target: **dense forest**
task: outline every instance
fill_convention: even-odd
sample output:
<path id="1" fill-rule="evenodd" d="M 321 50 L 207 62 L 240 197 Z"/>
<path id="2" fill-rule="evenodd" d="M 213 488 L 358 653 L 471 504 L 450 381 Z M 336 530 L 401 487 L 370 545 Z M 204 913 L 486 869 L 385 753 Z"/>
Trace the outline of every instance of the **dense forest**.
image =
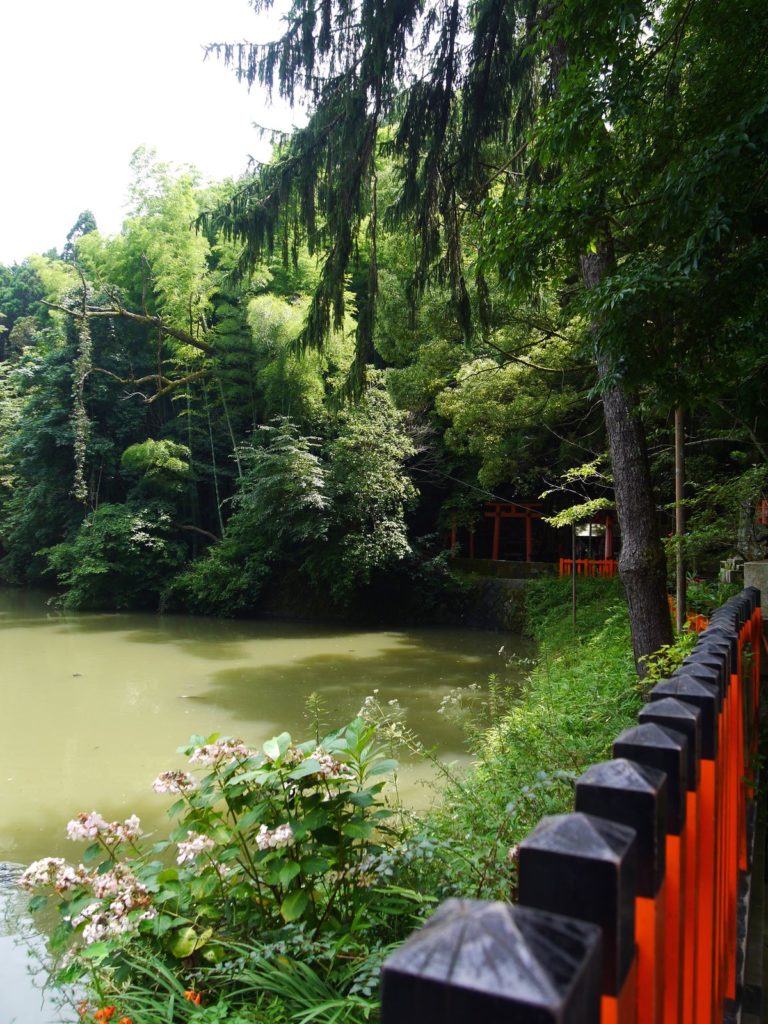
<path id="1" fill-rule="evenodd" d="M 213 46 L 241 77 L 311 103 L 306 127 L 274 141 L 273 160 L 240 179 L 204 186 L 192 168 L 174 169 L 137 150 L 129 213 L 117 237 L 102 237 L 90 211 L 82 211 L 60 249 L 0 269 L 0 538 L 4 578 L 22 584 L 58 584 L 67 607 L 175 609 L 217 615 L 256 614 L 287 587 L 298 610 L 391 600 L 401 609 L 406 588 L 422 611 L 439 605 L 446 576 L 446 531 L 477 522 L 483 500 L 543 501 L 552 528 L 616 506 L 622 530 L 621 572 L 632 614 L 636 655 L 670 638 L 663 595 L 674 556 L 673 424 L 676 410 L 685 420 L 688 530 L 684 543 L 688 570 L 711 572 L 721 558 L 764 554 L 765 531 L 754 517 L 766 489 L 766 273 L 768 213 L 766 61 L 755 40 L 768 38 L 761 5 L 556 5 L 555 9 L 490 1 L 465 9 L 455 2 L 392 11 L 376 2 L 338 10 L 297 1 L 282 39 L 267 47 Z M 409 60 L 405 41 L 420 36 L 420 59 Z"/>
<path id="2" fill-rule="evenodd" d="M 272 159 L 235 179 L 205 185 L 194 169 L 165 166 L 146 148 L 135 151 L 128 214 L 119 235 L 103 237 L 90 210 L 81 211 L 60 248 L 0 270 L 0 571 L 8 584 L 50 586 L 67 609 L 162 609 L 220 616 L 278 614 L 446 618 L 458 590 L 450 556 L 489 553 L 484 502 L 538 508 L 534 542 L 492 553 L 547 562 L 572 552 L 580 525 L 618 518 L 621 580 L 580 579 L 579 620 L 572 619 L 572 580 L 540 579 L 527 585 L 527 613 L 539 660 L 504 658 L 499 675 L 443 696 L 440 711 L 463 726 L 473 764 L 466 771 L 444 764 L 412 731 L 398 699 L 372 692 L 349 724 L 328 723 L 322 694 L 306 693 L 306 740 L 281 732 L 257 748 L 218 733 L 190 738 L 185 769 L 161 771 L 152 789 L 171 798 L 169 838 L 143 832 L 137 814 L 113 821 L 86 809 L 67 824 L 68 839 L 87 843 L 79 865 L 46 856 L 20 875 L 34 913 L 52 896 L 62 918 L 50 937 L 52 978 L 84 988 L 78 1019 L 121 1023 L 361 1024 L 378 1019 L 380 964 L 444 897 L 515 901 L 521 840 L 540 816 L 569 810 L 579 772 L 610 755 L 656 681 L 669 678 L 697 642 L 693 630 L 673 632 L 667 593 L 683 572 L 715 581 L 722 559 L 768 557 L 768 3 L 712 0 L 471 0 L 290 0 L 281 37 L 266 45 L 214 43 L 207 50 L 242 80 L 304 107 L 303 126 L 273 139 Z M 686 739 L 670 782 L 652 783 L 670 834 L 676 867 L 667 888 L 668 963 L 682 967 L 682 897 L 706 878 L 716 934 L 731 931 L 722 899 L 744 851 L 725 837 L 743 810 L 736 794 L 753 786 L 749 766 L 733 752 L 743 741 L 730 638 L 706 650 L 700 668 L 727 696 L 710 697 L 711 770 L 692 802 L 722 858 L 681 884 L 691 833 L 684 831 Z M 422 817 L 403 808 L 394 776 L 400 749 L 431 760 L 443 783 L 443 797 Z M 98 757 L 117 762 L 121 747 L 107 735 Z M 258 702 L 260 678 L 242 679 Z M 524 681 L 504 674 L 525 664 Z M 257 15 L 271 0 L 250 0 Z"/>

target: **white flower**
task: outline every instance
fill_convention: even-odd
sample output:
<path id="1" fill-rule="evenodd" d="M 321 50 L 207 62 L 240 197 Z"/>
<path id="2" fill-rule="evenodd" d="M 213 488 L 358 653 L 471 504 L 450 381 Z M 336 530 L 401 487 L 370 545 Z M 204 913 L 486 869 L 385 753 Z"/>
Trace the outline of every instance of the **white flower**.
<path id="1" fill-rule="evenodd" d="M 266 825 L 262 824 L 256 837 L 256 843 L 260 851 L 272 849 L 276 849 L 292 845 L 294 841 L 294 835 L 290 824 L 285 823 L 270 831 Z"/>
<path id="2" fill-rule="evenodd" d="M 153 782 L 152 787 L 155 792 L 161 794 L 167 793 L 174 794 L 182 794 L 188 792 L 197 788 L 197 783 L 194 777 L 189 773 L 182 771 L 169 770 L 161 773 Z"/>
<path id="3" fill-rule="evenodd" d="M 70 840 L 77 841 L 94 839 L 108 827 L 104 818 L 97 811 L 92 811 L 90 814 L 82 813 L 75 819 L 69 821 L 67 825 L 67 835 Z"/>
<path id="4" fill-rule="evenodd" d="M 125 864 L 116 863 L 112 869 L 102 874 L 98 874 L 93 877 L 91 883 L 94 894 L 101 899 L 111 896 L 116 896 L 121 889 L 131 888 L 141 886 L 133 873 Z"/>
<path id="5" fill-rule="evenodd" d="M 133 841 L 141 835 L 140 820 L 138 816 L 132 815 L 122 823 L 116 821 L 108 823 L 98 812 L 94 811 L 89 814 L 83 812 L 75 819 L 68 822 L 67 829 L 67 835 L 70 840 L 77 841 L 85 841 L 100 838 L 107 844 L 114 844 L 127 841 Z"/>
<path id="6" fill-rule="evenodd" d="M 207 836 L 190 831 L 188 831 L 186 840 L 177 844 L 178 848 L 177 864 L 181 865 L 187 862 L 193 862 L 197 856 L 211 851 L 214 847 L 215 843 L 213 839 Z"/>
<path id="7" fill-rule="evenodd" d="M 101 898 L 90 903 L 71 919 L 71 924 L 75 928 L 84 923 L 83 938 L 86 944 L 136 931 L 142 921 L 157 917 L 157 910 L 151 906 L 151 897 L 148 891 L 125 866 L 117 864 L 113 870 L 93 879 L 94 892 Z"/>
<path id="8" fill-rule="evenodd" d="M 57 892 L 62 893 L 86 884 L 91 879 L 86 869 L 81 865 L 75 868 L 65 862 L 63 858 L 48 857 L 34 862 L 27 867 L 19 879 L 19 886 L 29 891 L 40 885 L 52 885 Z"/>

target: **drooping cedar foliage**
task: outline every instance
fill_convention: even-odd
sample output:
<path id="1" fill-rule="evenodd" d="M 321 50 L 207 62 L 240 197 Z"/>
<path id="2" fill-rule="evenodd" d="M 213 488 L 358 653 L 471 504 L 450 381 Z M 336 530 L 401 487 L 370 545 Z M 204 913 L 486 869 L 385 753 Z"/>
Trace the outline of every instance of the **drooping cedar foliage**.
<path id="1" fill-rule="evenodd" d="M 376 235 L 382 215 L 389 226 L 408 225 L 419 241 L 419 256 L 411 285 L 411 298 L 416 299 L 431 277 L 450 286 L 459 323 L 466 334 L 471 332 L 471 314 L 461 246 L 462 221 L 498 175 L 515 170 L 516 160 L 508 155 L 535 106 L 535 61 L 528 48 L 537 13 L 537 0 L 485 0 L 468 10 L 459 0 L 365 0 L 361 3 L 302 0 L 292 5 L 282 37 L 268 44 L 218 44 L 210 46 L 249 86 L 258 83 L 293 103 L 302 95 L 310 98 L 309 120 L 279 147 L 275 159 L 245 181 L 229 203 L 203 218 L 243 244 L 240 268 L 243 273 L 279 245 L 285 258 L 300 240 L 324 256 L 323 270 L 299 343 L 321 349 L 330 330 L 342 324 L 347 276 L 353 268 L 367 271 L 357 296 L 357 354 L 352 384 L 359 384 L 365 364 L 372 359 L 377 272 Z M 381 212 L 377 199 L 377 160 L 393 157 L 399 172 L 399 195 Z M 257 12 L 270 3 L 253 3 Z"/>

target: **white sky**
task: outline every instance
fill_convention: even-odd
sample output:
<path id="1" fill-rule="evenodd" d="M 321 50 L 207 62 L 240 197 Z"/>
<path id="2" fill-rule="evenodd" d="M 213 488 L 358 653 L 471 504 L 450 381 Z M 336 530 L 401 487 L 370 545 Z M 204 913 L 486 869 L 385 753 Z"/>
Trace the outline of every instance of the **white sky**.
<path id="1" fill-rule="evenodd" d="M 213 58 L 203 63 L 201 45 L 211 42 L 263 41 L 276 36 L 280 25 L 275 14 L 256 16 L 246 0 L 42 0 L 0 0 L 0 263 L 10 264 L 32 253 L 61 248 L 80 211 L 91 208 L 103 235 L 118 232 L 124 215 L 131 153 L 141 144 L 157 149 L 158 159 L 175 164 L 193 163 L 209 179 L 236 177 L 245 170 L 249 155 L 265 158 L 270 149 L 251 126 L 254 122 L 285 130 L 300 117 L 277 103 L 269 108 L 264 97 L 238 83 L 234 74 Z"/>

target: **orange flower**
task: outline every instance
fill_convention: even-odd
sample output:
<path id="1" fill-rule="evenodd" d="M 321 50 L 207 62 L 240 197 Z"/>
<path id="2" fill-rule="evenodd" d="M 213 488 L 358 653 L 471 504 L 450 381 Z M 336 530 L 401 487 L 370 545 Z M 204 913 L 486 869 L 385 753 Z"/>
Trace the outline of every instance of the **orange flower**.
<path id="1" fill-rule="evenodd" d="M 100 1023 L 98 1024 L 104 1024 L 110 1020 L 114 1014 L 116 1008 L 113 1006 L 107 1006 L 96 1011 L 93 1018 Z"/>
<path id="2" fill-rule="evenodd" d="M 197 993 L 193 990 L 187 990 L 183 993 L 185 998 L 199 1007 L 201 1000 L 201 994 Z"/>
<path id="3" fill-rule="evenodd" d="M 133 1022 L 129 1017 L 125 1016 L 124 1016 L 116 1023 L 119 1024 L 133 1024 Z"/>

